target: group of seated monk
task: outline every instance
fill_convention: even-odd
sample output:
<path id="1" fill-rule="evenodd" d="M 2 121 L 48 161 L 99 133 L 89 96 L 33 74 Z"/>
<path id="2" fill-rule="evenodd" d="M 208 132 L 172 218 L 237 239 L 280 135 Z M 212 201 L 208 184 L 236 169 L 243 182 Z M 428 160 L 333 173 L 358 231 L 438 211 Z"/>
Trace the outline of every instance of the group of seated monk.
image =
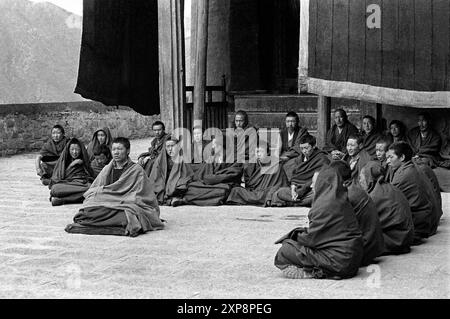
<path id="1" fill-rule="evenodd" d="M 197 205 L 202 206 L 233 205 L 254 205 L 266 207 L 304 206 L 311 207 L 308 215 L 309 227 L 296 228 L 276 242 L 282 245 L 275 258 L 275 264 L 287 278 L 348 278 L 356 275 L 359 267 L 371 264 L 377 256 L 408 253 L 411 246 L 422 244 L 423 240 L 435 234 L 442 214 L 442 202 L 439 183 L 432 169 L 433 162 L 426 155 L 432 154 L 423 141 L 434 136 L 425 122 L 427 118 L 421 114 L 419 124 L 419 145 L 416 149 L 410 138 L 416 133 L 406 133 L 400 122 L 392 121 L 389 134 L 377 133 L 375 119 L 369 116 L 364 117 L 361 133 L 350 123 L 344 110 L 336 110 L 335 124 L 327 134 L 326 145 L 322 150 L 317 147 L 315 137 L 299 125 L 299 117 L 294 111 L 286 115 L 286 128 L 282 130 L 275 148 L 249 123 L 247 114 L 242 111 L 237 112 L 233 129 L 224 136 L 217 132 L 211 135 L 208 144 L 200 138 L 203 133 L 201 128 L 195 126 L 193 141 L 166 132 L 163 122 L 154 122 L 155 136 L 148 151 L 140 155 L 137 164 L 130 159 L 130 142 L 125 138 L 112 139 L 107 128 L 96 131 L 87 149 L 79 139 L 65 139 L 63 127 L 55 126 L 52 131 L 52 138 L 43 148 L 37 162 L 38 173 L 44 180 L 51 176 L 49 184 L 53 205 L 79 202 L 83 205 L 66 231 L 72 233 L 121 235 L 135 236 L 150 230 L 163 229 L 164 221 L 159 218 L 159 206 Z M 44 159 L 55 160 L 59 149 L 60 154 L 51 173 Z M 187 143 L 194 151 L 193 156 L 183 147 Z M 113 148 L 109 157 L 99 150 Z M 253 153 L 250 146 L 257 143 Z"/>
<path id="2" fill-rule="evenodd" d="M 53 206 L 76 203 L 82 203 L 84 199 L 83 195 L 89 188 L 92 182 L 106 165 L 111 161 L 112 157 L 111 153 L 112 137 L 109 129 L 105 127 L 95 131 L 90 142 L 86 148 L 83 142 L 76 138 L 67 138 L 63 127 L 59 125 L 55 125 L 52 129 L 51 138 L 45 143 L 36 159 L 36 170 L 43 184 L 48 186 L 50 190 L 50 200 Z"/>

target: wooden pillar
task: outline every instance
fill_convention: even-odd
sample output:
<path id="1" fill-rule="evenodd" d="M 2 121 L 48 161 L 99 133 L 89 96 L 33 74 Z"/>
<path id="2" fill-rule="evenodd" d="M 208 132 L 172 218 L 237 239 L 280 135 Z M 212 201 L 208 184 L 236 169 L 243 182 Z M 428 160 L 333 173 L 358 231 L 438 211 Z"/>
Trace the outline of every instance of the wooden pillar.
<path id="1" fill-rule="evenodd" d="M 377 103 L 376 106 L 376 115 L 377 127 L 379 131 L 384 131 L 385 127 L 384 128 L 383 117 L 383 113 L 382 104 Z"/>
<path id="2" fill-rule="evenodd" d="M 158 23 L 159 45 L 160 87 L 161 120 L 165 123 L 167 132 L 171 132 L 173 129 L 187 126 L 186 125 L 185 81 L 185 50 L 184 27 L 184 0 L 158 0 Z"/>
<path id="3" fill-rule="evenodd" d="M 327 131 L 329 130 L 331 123 L 331 97 L 319 96 L 318 101 L 317 130 L 317 144 L 319 148 L 322 148 L 325 144 Z"/>
<path id="4" fill-rule="evenodd" d="M 197 7 L 192 9 L 195 10 L 197 19 L 192 23 L 196 23 L 196 33 L 195 58 L 194 65 L 195 63 L 194 78 L 194 109 L 193 114 L 194 122 L 194 126 L 198 125 L 203 126 L 202 123 L 204 117 L 205 107 L 205 94 L 207 75 L 207 58 L 208 36 L 208 24 L 209 0 L 195 0 L 196 6 Z"/>

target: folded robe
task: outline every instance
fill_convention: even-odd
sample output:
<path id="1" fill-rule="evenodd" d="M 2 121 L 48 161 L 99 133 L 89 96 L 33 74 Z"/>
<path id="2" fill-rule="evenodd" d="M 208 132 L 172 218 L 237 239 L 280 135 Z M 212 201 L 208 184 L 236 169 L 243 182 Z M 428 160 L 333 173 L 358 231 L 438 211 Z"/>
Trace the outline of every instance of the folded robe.
<path id="1" fill-rule="evenodd" d="M 437 231 L 438 226 L 441 218 L 443 214 L 442 207 L 442 200 L 439 183 L 437 177 L 429 165 L 415 165 L 417 170 L 423 181 L 426 187 L 425 188 L 428 197 L 432 203 L 433 218 L 432 225 L 432 229 L 430 235 L 434 235 Z"/>
<path id="2" fill-rule="evenodd" d="M 357 184 L 354 181 L 348 188 L 348 199 L 353 208 L 360 228 L 362 233 L 363 243 L 363 249 L 364 253 L 361 265 L 366 266 L 372 263 L 373 260 L 384 252 L 384 240 L 381 226 L 376 206 L 367 193 Z"/>
<path id="3" fill-rule="evenodd" d="M 40 165 L 42 172 L 43 170 L 42 176 L 50 178 L 52 176 L 55 165 L 69 140 L 64 136 L 59 142 L 55 143 L 51 137 L 42 147 L 40 151 L 40 155 L 42 156 L 41 160 L 43 164 Z"/>
<path id="4" fill-rule="evenodd" d="M 308 214 L 309 222 L 309 228 L 295 229 L 276 242 L 283 244 L 275 258 L 275 266 L 282 269 L 290 265 L 295 265 L 309 269 L 318 270 L 323 273 L 323 277 L 330 277 L 337 276 L 343 278 L 353 277 L 357 274 L 363 255 L 363 240 L 353 208 L 347 199 L 347 192 L 343 185 L 342 179 L 334 169 L 326 168 L 319 174 L 315 186 L 315 193 L 313 205 Z"/>
<path id="5" fill-rule="evenodd" d="M 278 162 L 274 163 L 262 164 L 258 161 L 257 163 L 244 164 L 243 173 L 244 171 L 245 188 L 241 187 L 234 187 L 231 191 L 226 203 L 230 204 L 245 205 L 255 205 L 264 206 L 267 201 L 271 201 L 274 193 L 280 188 L 288 186 L 287 179 L 281 165 Z"/>
<path id="6" fill-rule="evenodd" d="M 383 233 L 385 250 L 383 254 L 393 254 L 408 253 L 414 237 L 414 226 L 411 212 L 408 201 L 402 192 L 394 186 L 384 181 L 384 172 L 382 167 L 379 162 L 373 161 L 368 163 L 363 171 L 368 188 L 369 195 L 374 203 L 377 210 L 381 226 Z"/>
<path id="7" fill-rule="evenodd" d="M 155 196 L 153 191 L 153 187 L 141 166 L 132 162 L 123 172 L 119 179 L 115 183 L 109 184 L 113 166 L 113 161 L 105 167 L 93 183 L 88 191 L 84 194 L 85 200 L 81 208 L 74 218 L 74 224 L 66 226 L 66 231 L 70 233 L 99 234 L 104 234 L 128 236 L 134 237 L 148 231 L 164 229 L 164 225 L 160 217 L 160 210 Z"/>
<path id="8" fill-rule="evenodd" d="M 155 161 L 149 177 L 150 181 L 153 186 L 153 190 L 160 205 L 170 204 L 171 198 L 181 196 L 186 192 L 188 183 L 193 179 L 193 172 L 190 166 L 183 162 L 181 158 L 179 160 L 175 160 L 171 168 L 169 164 L 169 157 L 164 146 L 161 152 Z"/>
<path id="9" fill-rule="evenodd" d="M 149 159 L 145 165 L 143 167 L 149 177 L 154 163 L 156 159 L 160 154 L 164 148 L 165 147 L 165 143 L 170 136 L 169 134 L 164 133 L 164 135 L 160 138 L 155 138 L 151 141 L 151 145 L 148 150 L 148 152 L 143 153 L 138 156 L 138 159 L 149 157 Z"/>
<path id="10" fill-rule="evenodd" d="M 378 132 L 374 129 L 373 131 L 368 134 L 364 134 L 363 137 L 363 146 L 360 150 L 365 150 L 369 155 L 371 158 L 375 158 L 376 154 L 376 143 L 382 136 L 382 134 Z"/>
<path id="11" fill-rule="evenodd" d="M 430 200 L 427 196 L 426 186 L 420 176 L 412 161 L 408 161 L 394 171 L 391 172 L 389 182 L 394 186 L 401 190 L 407 199 L 411 210 L 414 224 L 415 239 L 426 238 L 432 234 L 433 224 L 434 218 L 432 208 L 432 204 Z"/>

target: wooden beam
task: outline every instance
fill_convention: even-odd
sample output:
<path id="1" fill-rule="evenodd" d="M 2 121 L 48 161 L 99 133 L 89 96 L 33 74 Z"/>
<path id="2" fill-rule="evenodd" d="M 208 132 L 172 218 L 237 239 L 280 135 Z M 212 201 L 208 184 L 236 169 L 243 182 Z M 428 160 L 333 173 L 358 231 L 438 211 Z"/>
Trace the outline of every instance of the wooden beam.
<path id="1" fill-rule="evenodd" d="M 169 132 L 176 128 L 181 128 L 186 126 L 186 121 L 185 114 L 187 113 L 185 99 L 185 50 L 184 27 L 184 0 L 165 0 L 163 1 L 158 1 L 158 23 L 159 45 L 160 85 L 161 118 Z"/>
<path id="2" fill-rule="evenodd" d="M 197 21 L 195 21 L 197 27 L 196 40 L 195 67 L 194 80 L 195 78 L 194 87 L 194 111 L 193 109 L 194 126 L 202 126 L 204 117 L 205 107 L 205 95 L 207 75 L 207 59 L 208 37 L 208 27 L 209 5 L 209 0 L 195 0 L 197 7 L 196 13 L 197 15 Z"/>
<path id="3" fill-rule="evenodd" d="M 376 113 L 377 129 L 380 131 L 384 131 L 385 127 L 384 128 L 383 117 L 383 111 L 382 104 L 377 103 L 376 106 Z"/>
<path id="4" fill-rule="evenodd" d="M 331 98 L 324 96 L 319 96 L 318 101 L 318 105 L 317 112 L 318 110 L 317 121 L 317 144 L 319 148 L 322 148 L 325 144 L 327 131 L 329 130 L 331 123 Z"/>
<path id="5" fill-rule="evenodd" d="M 362 100 L 373 103 L 378 103 L 382 104 L 404 106 L 429 109 L 434 108 L 450 108 L 450 91 L 439 91 L 435 92 L 417 91 L 379 87 L 369 85 L 350 82 L 336 81 L 332 81 L 309 77 L 306 79 L 307 89 L 309 93 L 339 98 Z"/>

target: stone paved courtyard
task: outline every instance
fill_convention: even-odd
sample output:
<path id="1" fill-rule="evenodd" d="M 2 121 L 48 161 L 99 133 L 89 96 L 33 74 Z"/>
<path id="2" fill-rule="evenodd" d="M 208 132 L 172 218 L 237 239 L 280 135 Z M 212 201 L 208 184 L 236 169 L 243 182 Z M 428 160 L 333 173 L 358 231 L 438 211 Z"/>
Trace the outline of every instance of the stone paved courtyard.
<path id="1" fill-rule="evenodd" d="M 166 230 L 147 233 L 136 238 L 66 234 L 64 227 L 71 222 L 80 205 L 54 207 L 50 206 L 48 188 L 41 185 L 34 169 L 35 154 L 26 154 L 0 159 L 0 298 L 450 298 L 450 230 L 448 221 L 450 212 L 450 194 L 443 194 L 444 213 L 438 233 L 421 246 L 413 248 L 411 254 L 378 258 L 379 264 L 360 269 L 358 276 L 349 280 L 290 280 L 282 278 L 279 270 L 272 265 L 278 246 L 273 243 L 294 227 L 305 224 L 308 209 L 242 207 L 226 206 L 214 208 L 193 207 L 161 208 L 161 217 L 167 221 Z M 132 141 L 132 160 L 148 147 L 148 140 Z"/>

